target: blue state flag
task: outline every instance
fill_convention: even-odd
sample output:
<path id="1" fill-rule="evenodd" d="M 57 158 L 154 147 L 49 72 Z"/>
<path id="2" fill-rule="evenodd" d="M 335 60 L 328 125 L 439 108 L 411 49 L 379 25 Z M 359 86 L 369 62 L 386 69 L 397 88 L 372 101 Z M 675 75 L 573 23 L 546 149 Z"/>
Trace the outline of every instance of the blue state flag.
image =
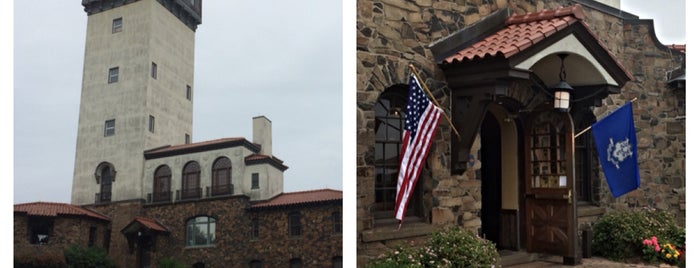
<path id="1" fill-rule="evenodd" d="M 594 137 L 600 162 L 608 184 L 612 194 L 616 198 L 633 190 L 640 186 L 640 176 L 637 158 L 637 145 L 633 115 L 631 102 L 628 102 L 611 114 L 592 125 L 591 129 Z"/>

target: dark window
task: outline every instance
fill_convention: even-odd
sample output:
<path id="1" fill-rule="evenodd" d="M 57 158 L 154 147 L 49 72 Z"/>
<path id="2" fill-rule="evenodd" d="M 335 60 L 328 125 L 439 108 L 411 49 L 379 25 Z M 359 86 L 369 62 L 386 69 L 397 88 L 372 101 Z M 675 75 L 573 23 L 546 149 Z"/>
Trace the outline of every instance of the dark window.
<path id="1" fill-rule="evenodd" d="M 302 227 L 301 224 L 301 216 L 300 212 L 290 212 L 288 215 L 289 235 L 290 237 L 300 236 Z"/>
<path id="2" fill-rule="evenodd" d="M 103 247 L 108 253 L 110 244 L 111 236 L 111 229 L 105 228 L 103 244 Z"/>
<path id="3" fill-rule="evenodd" d="M 290 260 L 290 268 L 299 268 L 303 267 L 303 263 L 301 259 L 299 258 L 294 258 Z"/>
<path id="4" fill-rule="evenodd" d="M 186 85 L 186 98 L 189 100 L 191 100 L 192 96 L 192 89 L 190 85 Z"/>
<path id="5" fill-rule="evenodd" d="M 396 198 L 396 189 L 399 167 L 399 158 L 405 117 L 404 112 L 406 104 L 406 100 L 407 88 L 401 88 L 397 87 L 386 90 L 380 97 L 375 105 L 375 144 L 374 148 L 375 152 L 374 160 L 375 170 L 375 182 L 374 186 L 375 194 L 375 216 L 378 218 L 387 218 L 392 217 Z M 416 200 L 414 199 L 409 202 L 409 206 L 406 211 L 406 215 L 415 214 L 412 212 Z M 419 191 L 412 192 L 417 195 Z"/>
<path id="6" fill-rule="evenodd" d="M 185 144 L 189 144 L 191 143 L 191 139 L 189 134 L 185 134 Z"/>
<path id="7" fill-rule="evenodd" d="M 198 263 L 194 263 L 192 266 L 192 268 L 205 268 L 205 264 L 202 262 L 197 262 Z"/>
<path id="8" fill-rule="evenodd" d="M 215 241 L 216 220 L 214 218 L 206 216 L 200 216 L 191 219 L 187 221 L 186 226 L 186 246 L 200 246 L 213 245 Z"/>
<path id="9" fill-rule="evenodd" d="M 109 136 L 113 136 L 115 133 L 115 119 L 113 119 L 105 121 L 104 134 L 105 137 Z"/>
<path id="10" fill-rule="evenodd" d="M 258 260 L 251 260 L 249 264 L 249 268 L 262 268 L 262 262 Z"/>
<path id="11" fill-rule="evenodd" d="M 219 157 L 214 163 L 212 169 L 212 185 L 211 196 L 233 194 L 233 188 L 231 182 L 231 161 L 226 157 Z"/>
<path id="12" fill-rule="evenodd" d="M 259 189 L 259 173 L 254 173 L 252 174 L 251 183 L 251 188 L 254 189 Z"/>
<path id="13" fill-rule="evenodd" d="M 171 170 L 166 164 L 157 168 L 154 174 L 154 178 L 153 183 L 154 181 L 152 200 L 154 202 L 171 201 Z"/>
<path id="14" fill-rule="evenodd" d="M 119 67 L 112 67 L 114 68 L 110 68 L 108 74 L 108 83 L 113 83 L 118 82 L 119 72 Z"/>
<path id="15" fill-rule="evenodd" d="M 343 266 L 342 260 L 342 256 L 336 256 L 332 258 L 333 268 L 342 268 Z"/>
<path id="16" fill-rule="evenodd" d="M 152 61 L 151 70 L 151 77 L 155 79 L 157 79 L 157 64 L 153 62 Z"/>
<path id="17" fill-rule="evenodd" d="M 342 213 L 337 211 L 332 213 L 333 232 L 336 233 L 342 233 Z"/>
<path id="18" fill-rule="evenodd" d="M 154 116 L 150 115 L 149 116 L 149 123 L 148 128 L 151 133 L 154 133 L 155 127 L 155 120 Z"/>
<path id="19" fill-rule="evenodd" d="M 258 239 L 259 237 L 259 222 L 258 218 L 253 218 L 252 221 L 251 231 L 252 235 L 252 239 Z"/>
<path id="20" fill-rule="evenodd" d="M 89 229 L 88 246 L 90 247 L 94 246 L 96 237 L 96 229 L 98 229 L 94 226 L 91 226 Z"/>
<path id="21" fill-rule="evenodd" d="M 30 232 L 30 244 L 46 244 L 49 242 L 49 238 L 52 232 L 53 226 L 53 219 L 48 217 L 30 217 L 28 221 Z"/>
<path id="22" fill-rule="evenodd" d="M 96 203 L 111 202 L 112 184 L 114 177 L 115 171 L 113 171 L 110 165 L 102 165 L 100 173 L 100 181 L 99 179 L 100 187 L 100 192 L 97 197 Z"/>
<path id="23" fill-rule="evenodd" d="M 122 32 L 122 19 L 121 17 L 113 20 L 112 27 L 112 33 Z"/>
<path id="24" fill-rule="evenodd" d="M 599 166 L 597 158 L 594 140 L 590 131 L 587 131 L 575 138 L 575 177 L 577 200 L 580 203 L 589 203 L 593 202 L 593 181 L 599 181 L 594 168 Z M 597 121 L 593 113 L 589 112 L 584 112 L 580 115 L 575 117 L 576 125 L 576 134 Z"/>
<path id="25" fill-rule="evenodd" d="M 201 170 L 199 165 L 196 161 L 191 161 L 186 164 L 183 170 L 182 181 L 181 195 L 181 199 L 199 198 L 201 197 L 200 176 Z"/>

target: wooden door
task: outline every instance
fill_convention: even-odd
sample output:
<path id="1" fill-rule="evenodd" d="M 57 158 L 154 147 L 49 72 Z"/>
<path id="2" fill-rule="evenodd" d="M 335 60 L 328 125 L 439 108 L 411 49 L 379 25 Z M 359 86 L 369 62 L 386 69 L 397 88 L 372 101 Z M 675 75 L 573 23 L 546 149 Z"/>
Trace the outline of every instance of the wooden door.
<path id="1" fill-rule="evenodd" d="M 525 137 L 525 212 L 527 243 L 527 251 L 563 256 L 566 263 L 571 264 L 579 262 L 576 253 L 577 242 L 574 171 L 574 138 L 572 119 L 569 114 L 550 110 L 533 112 L 526 126 Z"/>

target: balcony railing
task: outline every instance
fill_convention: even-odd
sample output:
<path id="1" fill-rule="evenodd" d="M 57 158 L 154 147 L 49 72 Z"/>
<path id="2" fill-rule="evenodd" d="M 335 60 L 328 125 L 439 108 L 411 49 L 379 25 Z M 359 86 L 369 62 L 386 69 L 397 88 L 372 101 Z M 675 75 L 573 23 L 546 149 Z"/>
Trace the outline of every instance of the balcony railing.
<path id="1" fill-rule="evenodd" d="M 233 185 L 231 184 L 228 184 L 224 185 L 217 185 L 209 187 L 207 187 L 207 196 L 220 196 L 229 195 L 233 194 Z"/>
<path id="2" fill-rule="evenodd" d="M 179 200 L 193 199 L 197 199 L 202 197 L 202 188 L 200 187 L 196 187 L 198 188 L 186 189 L 178 190 L 176 193 L 176 199 Z"/>
<path id="3" fill-rule="evenodd" d="M 95 202 L 96 204 L 105 203 L 111 202 L 111 197 L 112 193 L 110 192 L 101 192 L 95 194 Z"/>
<path id="4" fill-rule="evenodd" d="M 171 202 L 172 200 L 172 191 L 166 191 L 162 192 L 157 192 L 149 193 L 148 196 L 148 202 L 150 203 L 154 203 Z"/>

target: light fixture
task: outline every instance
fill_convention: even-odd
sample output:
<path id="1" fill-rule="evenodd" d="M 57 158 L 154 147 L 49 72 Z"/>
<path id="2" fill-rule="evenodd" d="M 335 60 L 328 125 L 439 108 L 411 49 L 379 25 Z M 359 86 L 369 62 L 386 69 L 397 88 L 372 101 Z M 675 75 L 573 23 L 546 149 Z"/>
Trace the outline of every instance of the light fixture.
<path id="1" fill-rule="evenodd" d="M 565 81 L 566 75 L 564 64 L 564 59 L 569 55 L 565 53 L 558 54 L 561 60 L 561 65 L 559 74 L 560 82 L 554 86 L 554 109 L 564 112 L 567 112 L 570 108 L 570 98 L 573 88 Z"/>

